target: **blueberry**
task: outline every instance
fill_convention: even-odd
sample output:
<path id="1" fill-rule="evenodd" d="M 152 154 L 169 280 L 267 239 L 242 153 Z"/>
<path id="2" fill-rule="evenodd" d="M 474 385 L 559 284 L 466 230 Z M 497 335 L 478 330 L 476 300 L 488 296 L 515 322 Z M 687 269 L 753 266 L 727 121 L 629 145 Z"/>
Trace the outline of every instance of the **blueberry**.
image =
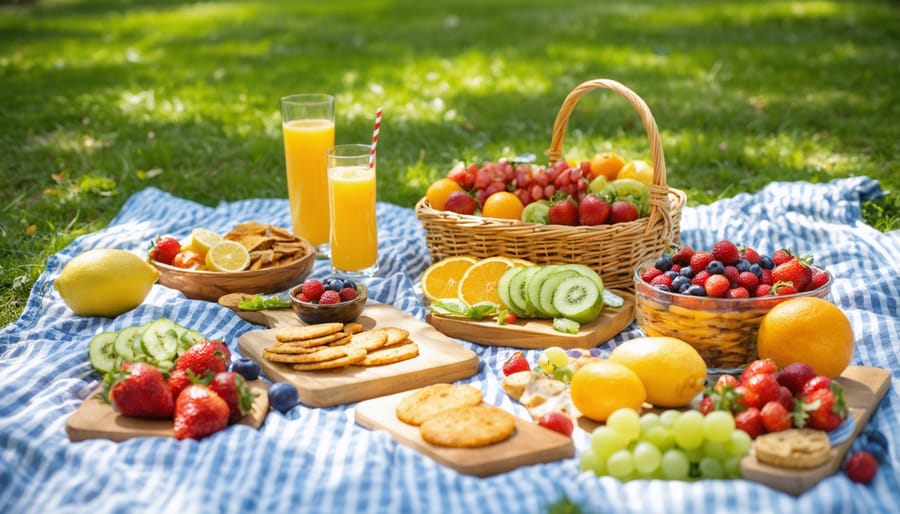
<path id="1" fill-rule="evenodd" d="M 680 293 L 683 293 L 691 284 L 691 280 L 684 276 L 679 275 L 673 279 L 671 285 L 671 289 Z"/>
<path id="2" fill-rule="evenodd" d="M 775 266 L 773 261 L 770 256 L 762 255 L 759 260 L 759 263 L 763 269 L 773 269 Z"/>
<path id="3" fill-rule="evenodd" d="M 683 276 L 688 278 L 689 279 L 693 279 L 695 275 L 695 273 L 693 269 L 688 266 L 688 267 L 682 267 L 679 273 Z"/>
<path id="4" fill-rule="evenodd" d="M 275 409 L 282 413 L 286 413 L 294 407 L 299 404 L 299 397 L 298 392 L 295 386 L 286 382 L 278 382 L 272 384 L 268 391 L 268 397 L 270 405 Z"/>
<path id="5" fill-rule="evenodd" d="M 567 355 L 572 358 L 576 358 L 574 359 L 580 358 L 582 354 L 580 350 L 575 349 L 571 349 L 566 351 Z"/>
<path id="6" fill-rule="evenodd" d="M 888 442 L 886 438 L 883 433 L 876 429 L 867 429 L 861 434 L 860 438 L 861 442 L 865 444 L 870 443 L 876 444 L 880 446 L 883 452 L 888 452 Z"/>
<path id="7" fill-rule="evenodd" d="M 679 273 L 674 271 L 669 270 L 664 273 L 670 280 L 673 280 L 679 276 Z"/>
<path id="8" fill-rule="evenodd" d="M 707 265 L 706 270 L 709 273 L 714 275 L 717 274 L 723 274 L 725 269 L 724 265 L 721 261 L 713 260 Z"/>
<path id="9" fill-rule="evenodd" d="M 694 296 L 706 296 L 706 292 L 704 287 L 700 285 L 694 284 L 687 289 L 687 294 Z"/>
<path id="10" fill-rule="evenodd" d="M 735 267 L 741 272 L 748 271 L 750 267 L 750 263 L 749 261 L 745 259 L 741 259 L 736 263 Z"/>
<path id="11" fill-rule="evenodd" d="M 749 267 L 749 271 L 753 273 L 758 277 L 761 277 L 762 273 L 762 268 L 759 263 L 754 263 Z"/>
<path id="12" fill-rule="evenodd" d="M 666 292 L 671 292 L 671 291 L 670 287 L 669 287 L 664 284 L 658 284 L 660 285 L 656 285 L 655 288 L 661 291 Z"/>
<path id="13" fill-rule="evenodd" d="M 601 357 L 603 353 L 601 349 L 597 348 L 591 348 L 589 352 L 591 356 L 596 357 Z"/>
<path id="14" fill-rule="evenodd" d="M 672 266 L 672 261 L 671 256 L 667 254 L 664 254 L 655 261 L 655 267 L 660 270 L 665 272 L 670 270 Z"/>
<path id="15" fill-rule="evenodd" d="M 343 288 L 347 288 L 356 289 L 356 285 L 355 282 L 349 279 L 344 279 L 342 283 Z"/>
<path id="16" fill-rule="evenodd" d="M 254 380 L 258 379 L 260 372 L 260 368 L 256 362 L 246 357 L 241 357 L 231 363 L 231 371 L 238 373 L 247 380 Z"/>
<path id="17" fill-rule="evenodd" d="M 323 284 L 325 290 L 331 290 L 339 292 L 343 286 L 343 282 L 341 279 L 334 277 L 330 277 L 324 281 Z"/>
<path id="18" fill-rule="evenodd" d="M 859 450 L 865 451 L 871 454 L 876 460 L 879 464 L 883 464 L 886 458 L 886 450 L 880 444 L 873 442 L 867 442 L 862 444 L 859 448 Z"/>

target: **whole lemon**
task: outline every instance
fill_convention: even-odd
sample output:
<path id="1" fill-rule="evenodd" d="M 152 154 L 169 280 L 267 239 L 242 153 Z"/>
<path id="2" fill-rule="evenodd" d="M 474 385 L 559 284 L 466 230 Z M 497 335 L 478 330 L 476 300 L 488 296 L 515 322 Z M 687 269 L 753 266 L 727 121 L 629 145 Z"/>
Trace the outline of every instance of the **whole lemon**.
<path id="1" fill-rule="evenodd" d="M 646 397 L 646 392 L 638 376 L 624 365 L 606 360 L 602 360 L 587 364 L 576 371 L 570 383 L 570 393 L 573 404 L 582 414 L 596 421 L 605 421 L 611 413 L 621 408 L 629 408 L 640 412 Z"/>
<path id="2" fill-rule="evenodd" d="M 114 317 L 135 308 L 142 303 L 159 275 L 158 270 L 136 255 L 127 251 L 115 249 L 93 249 L 80 254 L 67 263 L 53 284 L 66 304 L 75 313 L 82 316 L 97 316 Z"/>
<path id="3" fill-rule="evenodd" d="M 837 378 L 851 362 L 854 349 L 854 335 L 849 320 L 842 310 L 827 300 L 811 297 L 800 297 L 787 300 L 776 305 L 763 317 L 759 329 L 757 341 L 757 349 L 759 357 L 772 359 L 779 368 L 798 362 L 809 364 L 820 375 Z"/>
<path id="4" fill-rule="evenodd" d="M 628 341 L 616 347 L 609 356 L 609 360 L 626 366 L 637 374 L 646 390 L 648 402 L 658 407 L 680 407 L 689 404 L 693 398 L 703 390 L 707 372 L 707 366 L 700 354 L 689 344 L 679 339 L 670 337 L 643 337 Z"/>

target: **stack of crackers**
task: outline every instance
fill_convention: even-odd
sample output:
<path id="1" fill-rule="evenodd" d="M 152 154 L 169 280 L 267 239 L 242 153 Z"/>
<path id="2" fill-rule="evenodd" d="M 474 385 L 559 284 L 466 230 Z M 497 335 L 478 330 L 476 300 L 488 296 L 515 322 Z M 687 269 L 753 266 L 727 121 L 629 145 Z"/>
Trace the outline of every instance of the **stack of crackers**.
<path id="1" fill-rule="evenodd" d="M 266 347 L 263 352 L 263 357 L 269 361 L 288 365 L 296 371 L 308 371 L 340 368 L 351 365 L 362 366 L 376 366 L 389 364 L 415 358 L 419 353 L 418 345 L 409 338 L 409 331 L 394 327 L 384 327 L 363 331 L 363 326 L 358 323 L 343 323 L 333 322 L 276 329 L 276 344 Z"/>
<path id="2" fill-rule="evenodd" d="M 282 228 L 267 224 L 261 224 L 254 221 L 250 221 L 236 226 L 224 236 L 225 240 L 236 241 L 245 247 L 249 253 L 251 261 L 248 270 L 257 270 L 287 265 L 307 255 L 310 249 L 307 243 L 302 239 Z"/>
<path id="3" fill-rule="evenodd" d="M 475 448 L 500 442 L 510 437 L 515 429 L 515 417 L 500 408 L 482 404 L 482 391 L 469 385 L 456 385 L 439 383 L 418 390 L 404 397 L 396 408 L 396 416 L 405 423 L 419 427 L 422 440 L 434 445 L 457 448 Z"/>

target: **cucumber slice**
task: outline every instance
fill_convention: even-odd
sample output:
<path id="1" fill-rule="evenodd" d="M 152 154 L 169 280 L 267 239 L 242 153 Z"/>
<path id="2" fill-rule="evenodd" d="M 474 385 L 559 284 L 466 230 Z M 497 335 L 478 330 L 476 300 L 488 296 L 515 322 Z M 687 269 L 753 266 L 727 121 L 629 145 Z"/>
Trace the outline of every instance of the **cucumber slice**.
<path id="1" fill-rule="evenodd" d="M 508 269 L 503 273 L 498 281 L 497 288 L 498 293 L 504 306 L 511 310 L 511 301 L 509 295 L 509 283 L 512 276 L 522 270 L 522 267 L 513 267 Z"/>
<path id="2" fill-rule="evenodd" d="M 127 361 L 133 361 L 135 357 L 133 350 L 133 339 L 140 336 L 140 327 L 136 326 L 127 327 L 119 331 L 115 340 L 114 348 L 119 357 Z"/>
<path id="3" fill-rule="evenodd" d="M 186 329 L 180 334 L 177 349 L 177 355 L 181 355 L 183 353 L 193 345 L 207 339 L 199 331 L 191 329 Z"/>
<path id="4" fill-rule="evenodd" d="M 553 319 L 552 326 L 554 330 L 564 333 L 571 334 L 577 334 L 580 329 L 580 323 L 566 318 L 558 317 Z"/>
<path id="5" fill-rule="evenodd" d="M 137 327 L 137 331 L 134 338 L 131 340 L 132 346 L 133 359 L 137 361 L 145 360 L 149 357 L 143 346 L 142 338 L 147 329 L 152 322 L 149 322 Z"/>
<path id="6" fill-rule="evenodd" d="M 581 277 L 576 271 L 569 269 L 563 269 L 560 267 L 556 273 L 546 279 L 541 286 L 538 293 L 541 309 L 546 313 L 546 317 L 551 318 L 562 316 L 562 314 L 554 305 L 554 296 L 560 284 L 565 280 L 574 277 Z"/>
<path id="7" fill-rule="evenodd" d="M 559 265 L 545 265 L 529 280 L 526 289 L 527 298 L 529 303 L 534 307 L 535 315 L 539 317 L 546 318 L 552 317 L 542 306 L 540 302 L 540 291 L 541 285 L 551 276 L 557 272 Z"/>
<path id="8" fill-rule="evenodd" d="M 178 332 L 176 324 L 167 318 L 161 318 L 150 323 L 144 332 L 141 339 L 144 350 L 150 357 L 157 361 L 164 361 L 173 360 L 176 355 L 178 344 Z"/>
<path id="9" fill-rule="evenodd" d="M 89 359 L 93 367 L 98 371 L 102 373 L 106 373 L 112 370 L 118 355 L 115 350 L 115 342 L 118 335 L 116 332 L 103 332 L 93 337 L 89 343 Z"/>
<path id="10" fill-rule="evenodd" d="M 527 293 L 527 286 L 530 280 L 543 267 L 537 266 L 525 267 L 522 272 L 517 274 L 510 279 L 509 290 L 510 301 L 515 305 L 515 309 L 522 312 L 516 316 L 528 318 L 533 317 L 536 313 L 535 306 L 529 301 Z"/>
<path id="11" fill-rule="evenodd" d="M 562 317 L 581 323 L 587 323 L 597 318 L 603 306 L 602 295 L 595 282 L 581 275 L 564 279 L 557 287 L 553 295 L 553 305 L 560 313 Z"/>

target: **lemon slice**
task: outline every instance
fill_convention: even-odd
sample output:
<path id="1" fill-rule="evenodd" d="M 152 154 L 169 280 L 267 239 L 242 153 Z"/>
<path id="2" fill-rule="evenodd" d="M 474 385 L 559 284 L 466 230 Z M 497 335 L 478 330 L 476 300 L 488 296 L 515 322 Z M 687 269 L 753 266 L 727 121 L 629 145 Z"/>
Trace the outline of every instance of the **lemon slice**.
<path id="1" fill-rule="evenodd" d="M 248 267 L 251 259 L 249 253 L 245 247 L 236 241 L 224 240 L 217 243 L 210 248 L 206 255 L 206 262 L 207 266 L 211 271 L 226 272 L 233 272 L 242 271 Z"/>
<path id="2" fill-rule="evenodd" d="M 197 228 L 191 232 L 191 239 L 186 249 L 202 254 L 206 253 L 215 245 L 223 240 L 222 236 L 217 233 L 207 229 Z"/>

